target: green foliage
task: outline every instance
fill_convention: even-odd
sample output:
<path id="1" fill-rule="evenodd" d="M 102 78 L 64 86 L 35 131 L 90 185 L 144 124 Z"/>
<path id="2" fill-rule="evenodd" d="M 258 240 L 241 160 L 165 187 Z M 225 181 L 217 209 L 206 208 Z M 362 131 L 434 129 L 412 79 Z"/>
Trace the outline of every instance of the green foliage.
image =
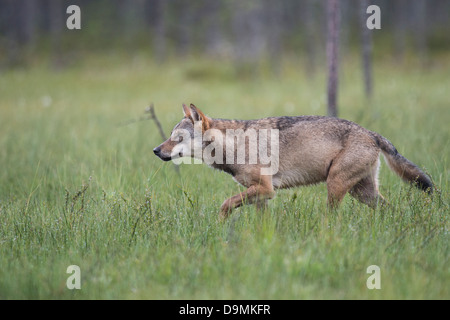
<path id="1" fill-rule="evenodd" d="M 218 220 L 218 210 L 223 200 L 241 190 L 227 174 L 199 165 L 183 165 L 178 176 L 171 164 L 162 162 L 153 155 L 152 149 L 162 141 L 152 121 L 144 121 L 123 125 L 128 119 L 139 118 L 151 101 L 167 133 L 182 116 L 181 103 L 194 103 L 212 117 L 249 119 L 269 116 L 325 113 L 325 75 L 319 73 L 313 78 L 305 78 L 298 62 L 286 61 L 280 75 L 276 77 L 264 69 L 252 78 L 240 78 L 232 66 L 211 61 L 170 61 L 157 66 L 146 55 L 131 56 L 90 56 L 83 64 L 55 73 L 41 66 L 26 70 L 7 70 L 0 80 L 0 299 L 106 299 L 110 298 L 191 299 L 336 299 L 450 299 L 448 229 L 449 225 L 448 162 L 449 150 L 448 59 L 438 60 L 426 70 L 412 62 L 402 67 L 380 62 L 375 65 L 375 93 L 373 101 L 365 101 L 359 69 L 351 59 L 343 62 L 339 96 L 340 116 L 357 122 L 391 140 L 401 153 L 423 168 L 432 176 L 436 189 L 432 199 L 403 183 L 382 164 L 379 187 L 392 206 L 374 211 L 346 196 L 341 208 L 332 214 L 326 211 L 326 190 L 324 185 L 280 191 L 264 213 L 259 212 L 252 206 L 241 207 L 225 223 Z M 81 290 L 66 289 L 66 267 L 74 264 L 81 267 Z M 381 290 L 366 289 L 367 267 L 374 264 L 381 268 Z"/>

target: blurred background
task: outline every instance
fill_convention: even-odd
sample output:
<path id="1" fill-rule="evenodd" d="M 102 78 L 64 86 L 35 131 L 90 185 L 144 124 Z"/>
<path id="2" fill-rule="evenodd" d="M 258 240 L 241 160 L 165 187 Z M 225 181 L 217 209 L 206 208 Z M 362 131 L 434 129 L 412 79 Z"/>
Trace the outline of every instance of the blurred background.
<path id="1" fill-rule="evenodd" d="M 305 72 L 313 73 L 324 64 L 327 29 L 327 1 L 309 0 L 285 0 L 281 1 L 259 0 L 128 0 L 75 0 L 71 1 L 53 0 L 0 0 L 0 65 L 2 69 L 33 64 L 38 57 L 46 56 L 53 67 L 63 68 L 82 60 L 88 53 L 118 51 L 133 53 L 138 51 L 147 53 L 149 58 L 162 63 L 169 58 L 183 59 L 194 56 L 233 61 L 242 72 L 252 72 L 261 67 L 258 63 L 266 62 L 274 72 L 281 72 L 284 58 L 302 59 Z M 427 0 L 367 1 L 341 0 L 337 2 L 340 15 L 339 38 L 340 56 L 345 56 L 348 51 L 360 51 L 365 32 L 368 15 L 365 11 L 369 4 L 377 4 L 381 10 L 381 30 L 374 30 L 367 35 L 376 45 L 376 56 L 393 57 L 397 62 L 401 62 L 409 55 L 418 56 L 426 65 L 435 55 L 450 48 L 450 2 L 445 0 Z M 72 3 L 81 8 L 81 30 L 70 30 L 66 29 L 67 8 Z"/>

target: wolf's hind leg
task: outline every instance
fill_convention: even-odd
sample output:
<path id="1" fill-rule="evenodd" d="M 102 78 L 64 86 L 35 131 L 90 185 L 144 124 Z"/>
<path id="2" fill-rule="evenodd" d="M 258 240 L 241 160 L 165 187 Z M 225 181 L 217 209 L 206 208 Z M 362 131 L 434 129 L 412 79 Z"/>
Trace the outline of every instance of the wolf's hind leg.
<path id="1" fill-rule="evenodd" d="M 345 150 L 334 159 L 329 171 L 327 179 L 328 201 L 328 207 L 335 210 L 339 205 L 348 191 L 359 200 L 370 205 L 376 198 L 378 194 L 376 179 L 379 161 L 377 152 L 372 152 L 369 148 L 363 150 L 362 154 L 352 152 Z"/>
<path id="2" fill-rule="evenodd" d="M 368 176 L 360 181 L 351 189 L 349 193 L 356 199 L 372 208 L 376 208 L 380 204 L 384 204 L 385 202 L 383 196 L 379 193 L 376 180 L 373 176 Z"/>
<path id="3" fill-rule="evenodd" d="M 387 204 L 383 196 L 379 193 L 378 184 L 378 176 L 380 161 L 378 158 L 377 160 L 368 176 L 362 179 L 355 185 L 351 189 L 349 193 L 356 199 L 372 208 L 375 208 L 379 205 L 383 205 Z"/>

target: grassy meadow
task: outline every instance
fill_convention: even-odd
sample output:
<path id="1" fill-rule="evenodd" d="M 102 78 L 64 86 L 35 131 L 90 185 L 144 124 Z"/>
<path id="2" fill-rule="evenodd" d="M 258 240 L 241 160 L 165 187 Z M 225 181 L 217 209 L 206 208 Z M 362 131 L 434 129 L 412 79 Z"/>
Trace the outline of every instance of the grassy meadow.
<path id="1" fill-rule="evenodd" d="M 182 116 L 181 103 L 193 103 L 211 117 L 249 119 L 286 115 L 326 114 L 326 75 L 321 69 L 313 76 L 307 76 L 300 61 L 286 59 L 279 75 L 273 75 L 265 65 L 256 75 L 239 76 L 232 64 L 204 59 L 188 59 L 157 64 L 144 54 L 126 55 L 111 54 L 92 57 L 57 71 L 38 60 L 28 69 L 2 70 L 0 81 L 0 299 L 450 299 L 449 226 L 450 56 L 442 55 L 424 67 L 411 58 L 401 65 L 390 59 L 376 60 L 374 66 L 374 96 L 370 102 L 364 97 L 359 56 L 350 57 L 341 63 L 339 89 L 339 116 L 356 122 L 387 137 L 403 155 L 421 167 L 432 177 L 436 190 L 432 198 L 404 183 L 381 162 L 380 191 L 392 203 L 389 208 L 372 210 L 347 196 L 335 214 L 326 211 L 326 185 L 279 191 L 266 212 L 260 214 L 252 205 L 240 208 L 224 223 L 217 218 L 220 205 L 228 197 L 242 190 L 228 175 L 201 165 L 181 165 L 177 174 L 172 164 L 159 160 L 152 151 L 162 140 L 153 121 L 126 122 L 145 115 L 144 110 L 152 102 L 167 135 Z M 66 285 L 68 265 L 79 265 L 81 272 L 81 290 L 69 290 Z M 369 290 L 366 285 L 369 265 L 380 266 L 381 289 Z"/>

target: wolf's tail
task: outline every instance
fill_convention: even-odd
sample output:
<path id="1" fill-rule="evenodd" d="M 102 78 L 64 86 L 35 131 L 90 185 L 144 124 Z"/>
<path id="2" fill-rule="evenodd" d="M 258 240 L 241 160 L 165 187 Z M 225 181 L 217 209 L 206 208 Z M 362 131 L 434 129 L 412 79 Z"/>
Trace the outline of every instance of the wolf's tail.
<path id="1" fill-rule="evenodd" d="M 430 178 L 413 163 L 401 155 L 396 149 L 391 142 L 379 134 L 375 133 L 375 139 L 381 150 L 390 169 L 396 173 L 400 177 L 405 181 L 413 184 L 429 194 L 431 194 L 433 190 L 433 186 Z"/>

